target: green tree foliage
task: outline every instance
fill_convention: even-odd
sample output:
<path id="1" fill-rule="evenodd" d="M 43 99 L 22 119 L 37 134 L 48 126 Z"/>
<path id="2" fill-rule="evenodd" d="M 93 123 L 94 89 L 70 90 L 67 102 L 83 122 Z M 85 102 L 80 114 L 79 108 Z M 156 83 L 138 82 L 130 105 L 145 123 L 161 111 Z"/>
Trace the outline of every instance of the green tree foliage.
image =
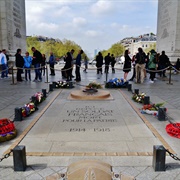
<path id="1" fill-rule="evenodd" d="M 52 51 L 56 57 L 60 57 L 65 56 L 67 52 L 71 51 L 71 49 L 73 49 L 75 50 L 74 55 L 74 57 L 76 57 L 78 53 L 81 48 L 79 45 L 72 41 L 64 39 L 61 43 L 61 41 L 57 41 L 54 39 L 48 39 L 43 41 L 38 39 L 38 37 L 28 37 L 26 38 L 27 46 L 27 51 L 32 55 L 31 47 L 34 47 L 41 52 L 41 53 L 46 55 L 47 58 Z M 83 56 L 84 57 L 86 54 L 83 55 Z"/>
<path id="2" fill-rule="evenodd" d="M 145 49 L 144 52 L 147 53 L 151 51 L 153 48 L 156 52 L 156 43 L 154 43 L 150 45 L 150 47 Z"/>
<path id="3" fill-rule="evenodd" d="M 124 46 L 123 47 L 120 43 L 116 43 L 114 44 L 107 50 L 102 50 L 101 52 L 104 58 L 108 53 L 113 54 L 114 54 L 115 58 L 116 57 L 123 55 L 125 49 Z"/>

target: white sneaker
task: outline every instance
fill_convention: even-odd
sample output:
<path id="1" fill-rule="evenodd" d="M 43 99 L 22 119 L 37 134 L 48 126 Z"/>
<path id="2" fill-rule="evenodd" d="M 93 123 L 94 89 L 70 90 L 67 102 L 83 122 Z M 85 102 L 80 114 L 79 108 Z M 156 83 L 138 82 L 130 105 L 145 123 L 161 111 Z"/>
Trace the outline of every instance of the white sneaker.
<path id="1" fill-rule="evenodd" d="M 155 82 L 151 80 L 148 82 L 153 83 Z"/>
<path id="2" fill-rule="evenodd" d="M 154 80 L 157 80 L 157 78 L 154 78 Z"/>

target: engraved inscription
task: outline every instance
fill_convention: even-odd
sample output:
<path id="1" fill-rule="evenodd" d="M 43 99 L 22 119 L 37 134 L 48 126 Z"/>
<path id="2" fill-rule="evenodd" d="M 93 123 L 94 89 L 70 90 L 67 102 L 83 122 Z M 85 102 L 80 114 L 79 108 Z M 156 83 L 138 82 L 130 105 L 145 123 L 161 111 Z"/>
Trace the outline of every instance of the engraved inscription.
<path id="1" fill-rule="evenodd" d="M 106 125 L 106 123 L 117 123 L 117 119 L 113 119 L 113 110 L 111 109 L 100 108 L 93 106 L 86 106 L 82 108 L 76 108 L 72 110 L 67 110 L 66 113 L 67 118 L 65 118 L 61 121 L 64 123 L 70 123 L 68 124 L 74 123 L 72 124 L 76 123 L 76 127 L 71 127 L 68 131 L 71 132 L 86 132 L 86 126 L 87 128 L 89 123 L 95 127 L 91 129 L 91 131 L 96 132 L 109 132 L 112 130 L 108 127 L 99 127 L 98 128 L 97 123 L 103 123 L 103 125 Z M 77 127 L 77 126 L 81 125 L 80 127 Z M 82 124 L 84 127 L 82 128 Z"/>

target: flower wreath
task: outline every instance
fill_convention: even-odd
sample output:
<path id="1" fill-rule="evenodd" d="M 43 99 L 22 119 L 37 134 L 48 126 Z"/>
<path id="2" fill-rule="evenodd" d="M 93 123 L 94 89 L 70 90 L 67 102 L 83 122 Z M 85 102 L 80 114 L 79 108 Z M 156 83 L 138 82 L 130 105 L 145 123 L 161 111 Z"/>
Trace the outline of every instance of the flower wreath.
<path id="1" fill-rule="evenodd" d="M 17 130 L 16 130 L 13 122 L 8 119 L 7 119 L 3 118 L 5 119 L 0 119 L 0 142 L 2 142 L 10 140 L 16 137 L 17 133 Z"/>
<path id="2" fill-rule="evenodd" d="M 55 88 L 67 88 L 65 89 L 73 88 L 74 87 L 72 82 L 64 81 L 56 81 L 58 82 L 53 82 L 54 85 L 55 83 Z"/>
<path id="3" fill-rule="evenodd" d="M 144 97 L 146 96 L 145 93 L 138 94 L 134 93 L 132 98 L 135 102 L 142 103 L 144 102 Z"/>
<path id="4" fill-rule="evenodd" d="M 102 87 L 102 85 L 98 83 L 94 82 L 90 82 L 86 87 L 86 88 L 91 89 L 101 89 Z"/>
<path id="5" fill-rule="evenodd" d="M 113 78 L 115 79 L 111 79 L 107 82 L 105 87 L 108 88 L 126 88 L 128 84 L 128 81 L 127 81 L 122 78 L 118 79 L 119 78 Z"/>

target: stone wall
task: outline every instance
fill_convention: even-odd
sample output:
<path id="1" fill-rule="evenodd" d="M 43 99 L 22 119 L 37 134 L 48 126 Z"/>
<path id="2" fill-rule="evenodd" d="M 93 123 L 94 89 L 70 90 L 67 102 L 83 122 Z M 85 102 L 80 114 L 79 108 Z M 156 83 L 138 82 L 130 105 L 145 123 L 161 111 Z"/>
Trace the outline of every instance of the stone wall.
<path id="1" fill-rule="evenodd" d="M 23 53 L 25 53 L 26 49 L 26 28 L 25 9 L 25 0 L 0 0 L 0 49 L 7 49 L 9 55 L 10 54 L 12 57 L 15 54 L 17 49 L 20 48 L 21 48 Z"/>
<path id="2" fill-rule="evenodd" d="M 180 22 L 178 21 L 180 18 L 180 1 L 178 0 L 158 0 L 158 12 L 157 31 L 157 51 L 161 53 L 163 49 L 169 57 L 172 62 L 176 61 L 179 56 L 180 58 Z"/>

